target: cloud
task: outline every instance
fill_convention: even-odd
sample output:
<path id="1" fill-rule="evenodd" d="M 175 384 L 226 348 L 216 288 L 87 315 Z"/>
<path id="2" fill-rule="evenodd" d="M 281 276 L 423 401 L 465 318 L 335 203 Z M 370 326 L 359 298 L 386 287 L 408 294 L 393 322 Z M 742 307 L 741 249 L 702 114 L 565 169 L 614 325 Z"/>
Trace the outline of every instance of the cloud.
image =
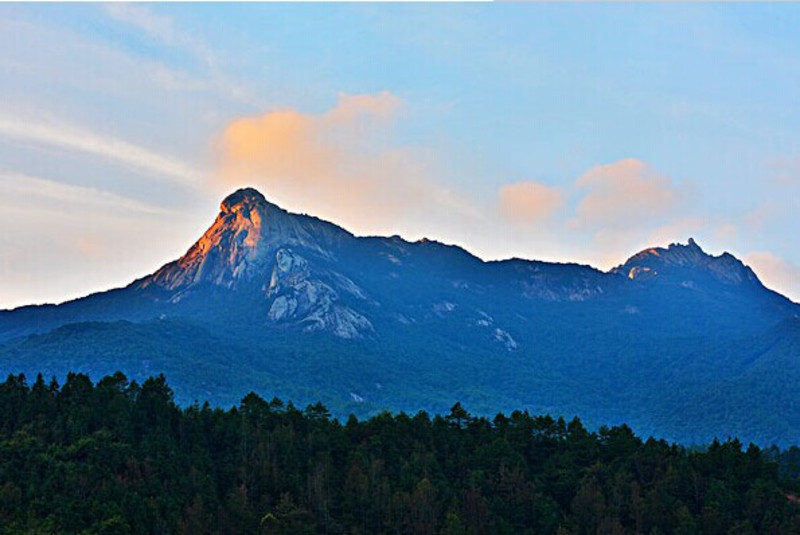
<path id="1" fill-rule="evenodd" d="M 249 86 L 234 80 L 223 71 L 220 59 L 208 45 L 193 35 L 179 29 L 171 18 L 157 13 L 142 4 L 115 2 L 103 5 L 105 12 L 113 19 L 136 28 L 149 38 L 165 47 L 182 51 L 203 67 L 203 76 L 199 78 L 189 77 L 184 73 L 164 67 L 154 69 L 154 74 L 167 88 L 197 90 L 209 89 L 218 92 L 233 101 L 253 105 L 260 105 L 260 100 Z"/>
<path id="2" fill-rule="evenodd" d="M 0 116 L 0 137 L 5 137 L 16 141 L 29 142 L 90 154 L 108 159 L 146 173 L 148 177 L 159 178 L 188 183 L 197 182 L 202 174 L 190 165 L 171 156 L 153 151 L 122 140 L 91 132 L 69 125 L 39 122 Z"/>
<path id="3" fill-rule="evenodd" d="M 403 106 L 402 100 L 390 92 L 385 90 L 375 94 L 354 94 L 339 93 L 337 106 L 330 110 L 326 115 L 327 120 L 341 124 L 347 124 L 364 117 L 370 117 L 384 121 L 393 119 Z"/>
<path id="4" fill-rule="evenodd" d="M 564 194 L 560 189 L 531 181 L 524 181 L 503 185 L 499 190 L 499 206 L 501 214 L 508 220 L 517 223 L 531 223 L 544 221 L 552 217 L 557 210 L 564 205 Z"/>
<path id="5" fill-rule="evenodd" d="M 792 157 L 779 157 L 770 159 L 768 164 L 774 174 L 773 181 L 783 186 L 790 186 L 800 184 L 800 156 Z"/>
<path id="6" fill-rule="evenodd" d="M 152 38 L 166 45 L 185 49 L 199 60 L 208 65 L 213 65 L 217 62 L 214 54 L 205 44 L 176 28 L 171 18 L 156 13 L 142 5 L 121 2 L 107 3 L 103 7 L 106 13 L 116 20 L 124 22 L 137 28 Z"/>
<path id="7" fill-rule="evenodd" d="M 744 262 L 752 268 L 766 286 L 779 292 L 789 297 L 796 302 L 800 302 L 800 266 L 792 263 L 767 251 L 755 251 L 744 256 Z"/>
<path id="8" fill-rule="evenodd" d="M 89 187 L 67 184 L 47 179 L 19 173 L 0 173 L 0 190 L 3 194 L 0 200 L 0 207 L 11 209 L 18 198 L 28 199 L 26 204 L 32 205 L 39 209 L 46 205 L 49 211 L 62 211 L 70 209 L 87 210 L 104 210 L 118 214 L 122 212 L 128 212 L 153 215 L 169 215 L 174 213 L 157 206 L 121 195 Z"/>
<path id="9" fill-rule="evenodd" d="M 61 183 L 41 177 L 10 173 L 0 173 L 0 228 L 4 229 L 0 236 L 0 308 L 47 302 L 60 301 L 127 284 L 178 256 L 197 235 L 197 228 L 190 214 L 171 210 L 129 197 L 92 188 Z"/>
<path id="10" fill-rule="evenodd" d="M 573 221 L 574 227 L 589 227 L 598 226 L 608 229 L 650 224 L 669 215 L 680 198 L 680 192 L 669 177 L 655 172 L 643 161 L 633 158 L 628 158 L 609 164 L 594 167 L 576 180 L 576 189 L 585 193 L 576 208 L 576 217 Z"/>
<path id="11" fill-rule="evenodd" d="M 722 220 L 715 225 L 712 231 L 712 235 L 717 243 L 729 244 L 734 243 L 740 233 L 740 229 L 738 225 L 728 220 Z"/>
<path id="12" fill-rule="evenodd" d="M 742 218 L 742 223 L 746 226 L 747 230 L 754 231 L 760 231 L 770 219 L 774 218 L 778 208 L 777 203 L 771 199 L 762 203 L 754 209 L 744 214 Z"/>
<path id="13" fill-rule="evenodd" d="M 220 161 L 218 182 L 227 189 L 243 185 L 254 185 L 261 188 L 267 197 L 289 209 L 306 211 L 338 222 L 359 233 L 420 231 L 420 218 L 424 216 L 430 224 L 477 215 L 470 200 L 437 182 L 430 153 L 423 148 L 403 146 L 394 142 L 392 134 L 393 125 L 403 107 L 402 100 L 387 90 L 374 94 L 354 95 L 339 93 L 336 106 L 319 114 L 304 113 L 291 108 L 271 111 L 259 116 L 235 119 L 226 126 L 218 141 Z"/>

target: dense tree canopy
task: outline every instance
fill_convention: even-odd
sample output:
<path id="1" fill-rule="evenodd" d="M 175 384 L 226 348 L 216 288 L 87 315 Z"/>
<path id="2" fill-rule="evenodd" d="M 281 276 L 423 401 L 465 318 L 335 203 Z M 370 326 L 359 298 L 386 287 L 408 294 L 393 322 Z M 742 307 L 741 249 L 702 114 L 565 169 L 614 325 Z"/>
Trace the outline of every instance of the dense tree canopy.
<path id="1" fill-rule="evenodd" d="M 728 441 L 697 452 L 652 439 L 641 441 L 626 425 L 590 432 L 576 419 L 571 422 L 519 412 L 488 419 L 472 417 L 459 403 L 446 416 L 382 414 L 362 422 L 352 417 L 342 424 L 319 403 L 303 409 L 250 394 L 228 411 L 206 405 L 179 408 L 163 375 L 137 384 L 118 373 L 94 383 L 85 375 L 70 373 L 63 386 L 38 376 L 31 386 L 23 376 L 10 376 L 0 387 L 0 533 L 168 533 L 191 534 L 220 533 L 301 534 L 305 533 L 536 534 L 713 534 L 800 533 L 797 449 L 782 453 Z"/>

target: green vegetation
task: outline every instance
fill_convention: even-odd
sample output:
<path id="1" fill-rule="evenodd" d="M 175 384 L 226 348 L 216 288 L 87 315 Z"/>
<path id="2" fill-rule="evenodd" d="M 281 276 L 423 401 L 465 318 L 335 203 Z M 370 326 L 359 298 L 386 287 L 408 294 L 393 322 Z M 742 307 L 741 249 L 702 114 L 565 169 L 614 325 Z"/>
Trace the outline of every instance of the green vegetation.
<path id="1" fill-rule="evenodd" d="M 789 499 L 800 492 L 797 448 L 784 453 L 742 447 L 738 441 L 715 442 L 701 452 L 659 441 L 638 439 L 626 425 L 589 432 L 577 419 L 570 422 L 518 412 L 489 419 L 473 417 L 457 403 L 446 416 L 381 414 L 363 422 L 353 417 L 340 424 L 320 403 L 301 410 L 276 399 L 268 402 L 252 393 L 228 411 L 204 405 L 179 408 L 163 375 L 137 383 L 118 372 L 93 384 L 85 374 L 70 374 L 62 387 L 39 376 L 31 386 L 20 374 L 0 383 L 0 533 L 172 533 L 289 534 L 318 533 L 541 534 L 588 533 L 699 534 L 800 533 L 800 505 Z"/>

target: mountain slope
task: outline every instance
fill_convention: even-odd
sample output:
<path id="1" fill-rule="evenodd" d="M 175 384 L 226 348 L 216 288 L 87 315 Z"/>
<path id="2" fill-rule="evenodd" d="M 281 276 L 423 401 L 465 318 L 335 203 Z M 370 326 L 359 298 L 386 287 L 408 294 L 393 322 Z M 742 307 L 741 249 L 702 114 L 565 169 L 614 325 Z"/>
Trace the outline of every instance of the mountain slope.
<path id="1" fill-rule="evenodd" d="M 428 240 L 409 242 L 397 237 L 357 237 L 337 226 L 310 216 L 287 213 L 251 188 L 227 196 L 213 225 L 182 257 L 124 288 L 54 306 L 30 307 L 0 312 L 0 371 L 58 374 L 75 369 L 99 375 L 119 368 L 135 378 L 165 370 L 183 403 L 206 396 L 219 403 L 232 403 L 249 390 L 309 402 L 321 399 L 339 413 L 369 414 L 381 409 L 446 411 L 458 399 L 477 413 L 521 408 L 580 416 L 590 423 L 632 422 L 640 432 L 699 442 L 736 430 L 744 439 L 790 442 L 800 430 L 800 408 L 786 402 L 782 418 L 757 418 L 772 411 L 775 399 L 787 400 L 798 386 L 798 350 L 791 326 L 800 306 L 765 288 L 751 270 L 730 254 L 708 256 L 694 241 L 641 251 L 607 274 L 588 266 L 519 260 L 485 262 L 462 249 Z M 687 429 L 684 414 L 697 412 L 695 429 Z"/>

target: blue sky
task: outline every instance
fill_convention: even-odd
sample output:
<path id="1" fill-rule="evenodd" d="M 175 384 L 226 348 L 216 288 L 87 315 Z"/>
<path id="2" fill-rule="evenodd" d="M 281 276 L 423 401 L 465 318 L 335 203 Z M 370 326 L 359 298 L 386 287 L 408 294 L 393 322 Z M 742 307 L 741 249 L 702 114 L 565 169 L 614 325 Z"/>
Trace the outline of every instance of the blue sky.
<path id="1" fill-rule="evenodd" d="M 1 4 L 0 9 L 0 225 L 0 308 L 62 300 L 125 284 L 183 253 L 213 219 L 220 199 L 238 186 L 253 185 L 284 208 L 328 218 L 359 234 L 399 234 L 409 239 L 428 237 L 459 244 L 485 258 L 519 257 L 588 263 L 608 269 L 644 247 L 695 238 L 711 254 L 729 250 L 754 268 L 766 284 L 800 301 L 800 249 L 796 246 L 800 185 L 800 5 L 602 4 L 412 4 L 236 4 Z"/>

